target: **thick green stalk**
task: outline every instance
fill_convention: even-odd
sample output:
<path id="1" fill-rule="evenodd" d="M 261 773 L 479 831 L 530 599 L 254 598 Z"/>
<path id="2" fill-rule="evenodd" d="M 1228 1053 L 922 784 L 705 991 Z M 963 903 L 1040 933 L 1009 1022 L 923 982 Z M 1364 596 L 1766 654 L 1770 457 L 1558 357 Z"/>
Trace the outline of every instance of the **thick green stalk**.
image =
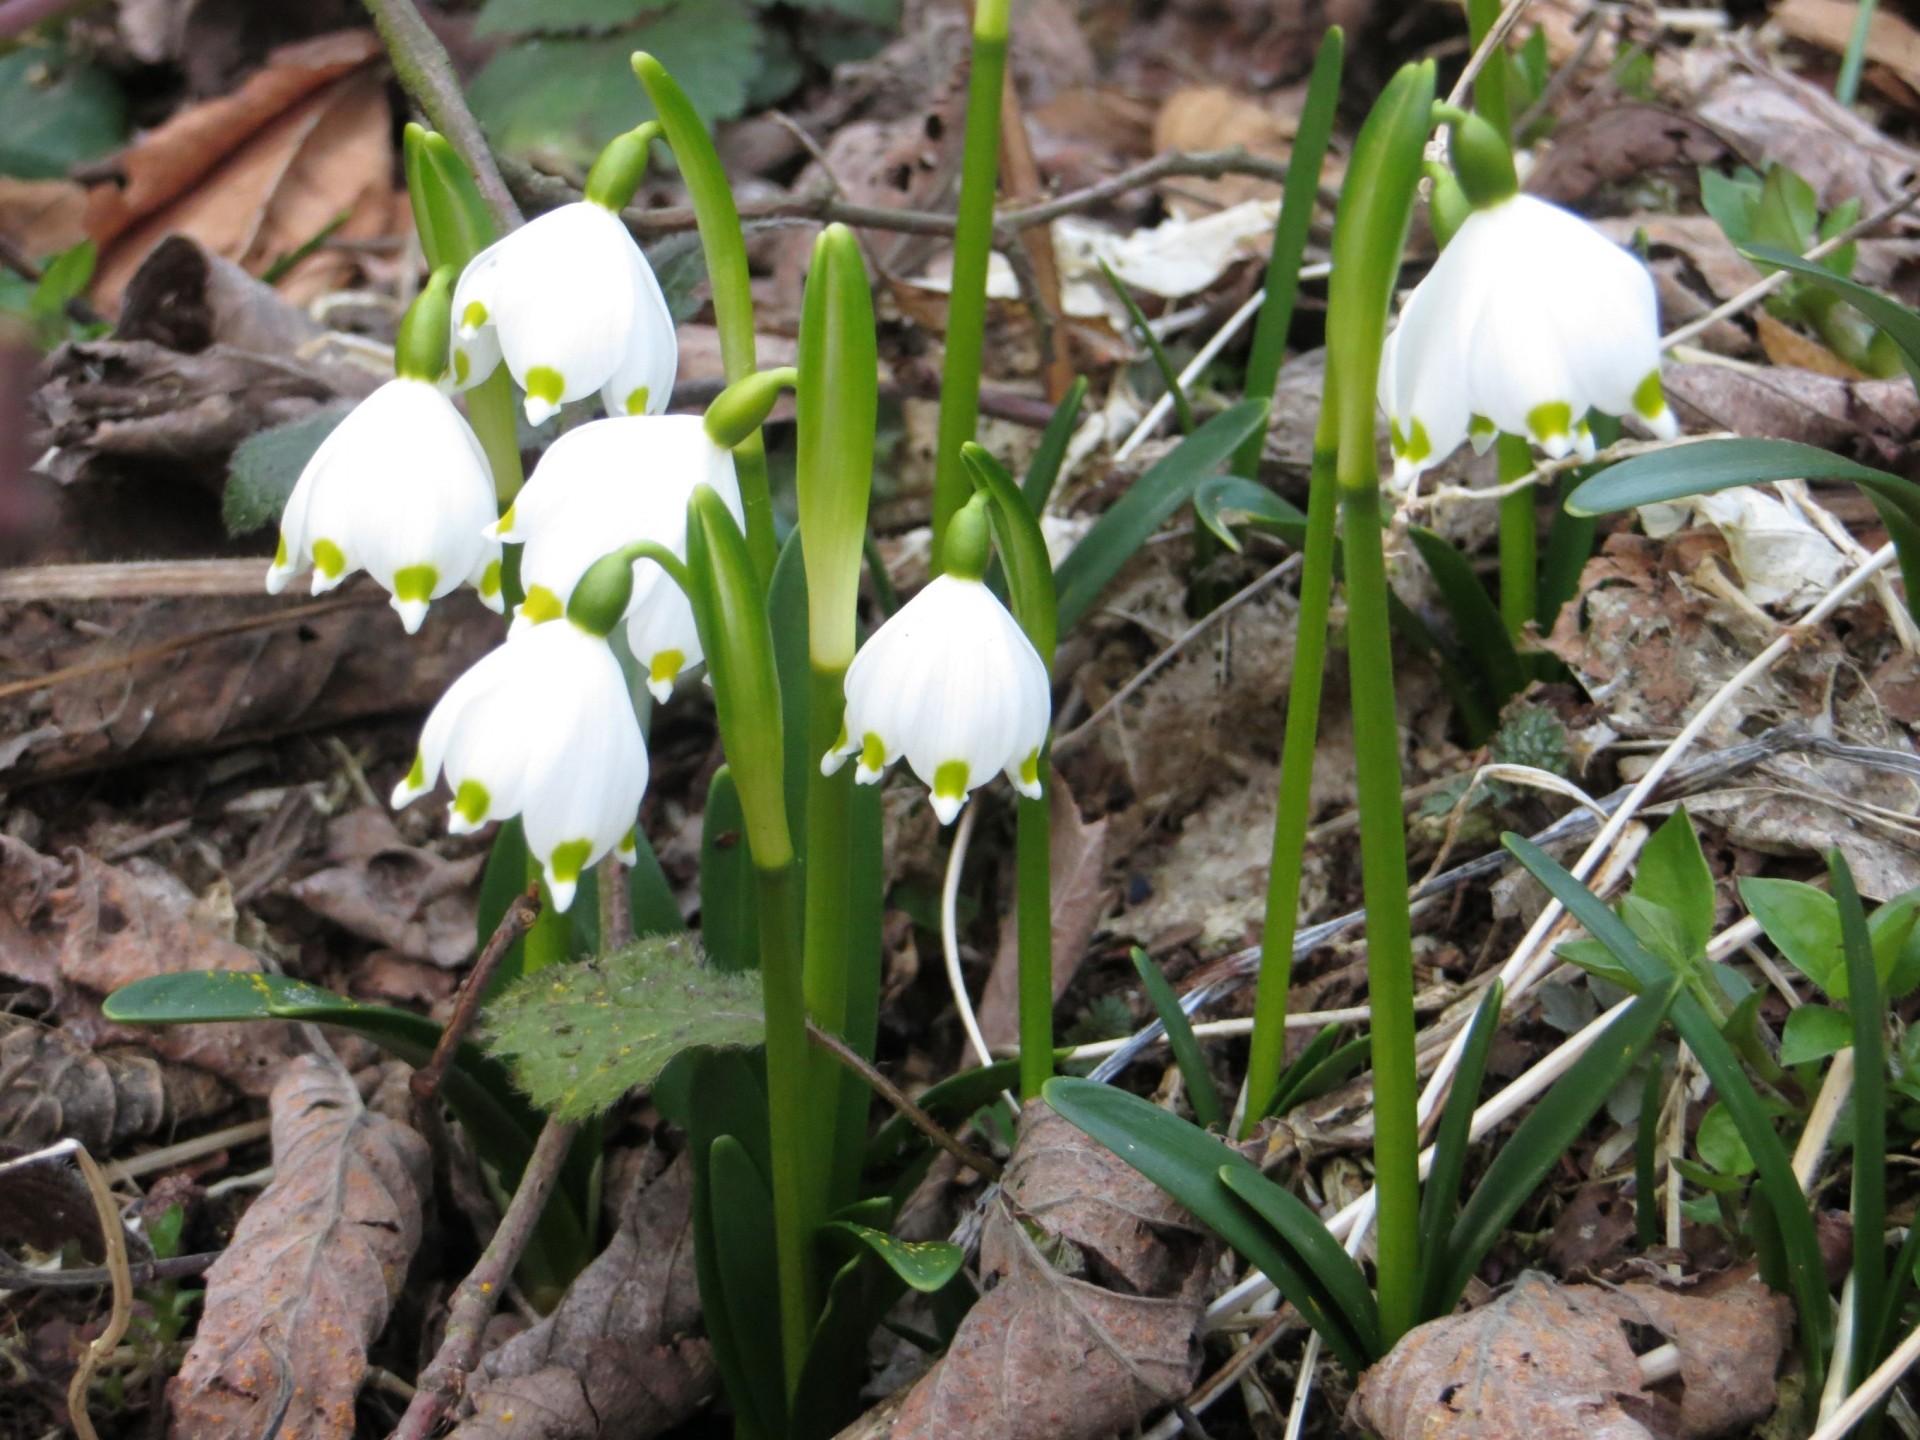
<path id="1" fill-rule="evenodd" d="M 1501 497 L 1498 503 L 1500 580 L 1499 595 L 1500 611 L 1510 633 L 1517 639 L 1537 614 L 1538 532 L 1534 486 L 1529 484 Z M 1504 484 L 1529 473 L 1534 468 L 1527 440 L 1502 433 L 1497 442 L 1499 480 Z"/>
<path id="2" fill-rule="evenodd" d="M 831 777 L 821 773 L 817 759 L 835 748 L 842 724 L 845 667 L 832 668 L 815 661 L 810 666 L 808 690 L 808 770 L 805 818 L 804 994 L 807 1012 L 822 1029 L 839 1036 L 846 1032 L 851 948 L 853 884 L 851 875 L 853 768 L 845 765 Z M 837 1128 L 844 1087 L 861 1082 L 846 1074 L 827 1050 L 816 1050 L 811 1057 L 815 1073 L 808 1089 L 817 1113 L 812 1123 L 816 1135 L 831 1137 Z M 835 1145 L 823 1144 L 813 1158 L 812 1181 L 821 1190 L 821 1205 L 827 1206 Z"/>
<path id="3" fill-rule="evenodd" d="M 505 366 L 501 364 L 488 379 L 464 393 L 469 422 L 485 453 L 494 481 L 497 499 L 503 511 L 514 499 L 525 481 L 516 427 L 516 409 L 512 380 Z"/>
<path id="4" fill-rule="evenodd" d="M 1507 85 L 1506 55 L 1503 49 L 1491 56 L 1475 78 L 1473 91 L 1474 109 L 1494 127 L 1502 139 L 1511 143 L 1511 129 Z M 1500 0 L 1468 0 L 1469 44 L 1476 51 L 1497 21 L 1503 7 Z"/>
<path id="5" fill-rule="evenodd" d="M 992 250 L 1002 102 L 1007 56 L 1010 0 L 976 0 L 970 73 L 938 423 L 933 511 L 933 563 L 936 573 L 942 569 L 942 547 L 948 522 L 970 496 L 973 490 L 961 459 L 961 446 L 975 439 L 983 361 L 988 269 Z"/>
<path id="6" fill-rule="evenodd" d="M 1292 963 L 1311 803 L 1311 782 L 1324 675 L 1333 574 L 1338 493 L 1335 470 L 1336 412 L 1331 391 L 1325 397 L 1316 433 L 1310 481 L 1308 518 L 1274 829 L 1241 1134 L 1249 1138 L 1275 1092 L 1283 1066 Z"/>
<path id="7" fill-rule="evenodd" d="M 654 106 L 667 141 L 682 171 L 696 217 L 708 274 L 725 378 L 734 383 L 757 369 L 754 316 L 744 234 L 730 184 L 707 129 L 678 84 L 653 56 L 636 52 L 631 63 Z M 763 585 L 770 581 L 777 554 L 763 437 L 758 430 L 734 450 L 749 550 Z"/>
<path id="8" fill-rule="evenodd" d="M 1247 365 L 1245 394 L 1251 398 L 1271 400 L 1285 354 L 1286 342 L 1298 295 L 1300 268 L 1318 196 L 1319 181 L 1337 109 L 1344 54 L 1344 32 L 1337 26 L 1328 28 L 1317 53 L 1286 174 L 1281 207 L 1264 281 L 1265 296 L 1256 322 Z M 1267 432 L 1263 426 L 1243 442 L 1232 458 L 1231 472 L 1246 478 L 1256 478 Z"/>
<path id="9" fill-rule="evenodd" d="M 1038 1098 L 1043 1084 L 1054 1075 L 1053 1028 L 1053 985 L 1050 814 L 1052 791 L 1049 761 L 1043 752 L 1039 770 L 1043 793 L 1039 799 L 1018 798 L 1016 826 L 1017 908 L 1016 921 L 1021 1098 L 1027 1102 Z"/>
<path id="10" fill-rule="evenodd" d="M 754 857 L 760 922 L 761 971 L 766 1017 L 766 1045 L 772 1175 L 778 1259 L 782 1350 L 789 1398 L 796 1391 L 805 1362 L 817 1303 L 812 1241 L 824 1214 L 813 1191 L 812 1089 L 802 955 L 797 939 L 799 928 L 791 851 L 785 863 L 767 867 Z"/>

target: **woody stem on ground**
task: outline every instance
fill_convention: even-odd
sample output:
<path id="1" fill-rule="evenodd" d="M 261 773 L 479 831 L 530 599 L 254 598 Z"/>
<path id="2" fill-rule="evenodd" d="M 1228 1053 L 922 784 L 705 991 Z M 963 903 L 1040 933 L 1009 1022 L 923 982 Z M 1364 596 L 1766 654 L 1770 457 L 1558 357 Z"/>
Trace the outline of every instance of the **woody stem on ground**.
<path id="1" fill-rule="evenodd" d="M 475 183 L 502 233 L 521 225 L 522 215 L 497 167 L 487 141 L 466 102 L 450 56 L 411 0 L 364 0 L 402 87 L 436 129 L 446 137 L 472 174 Z"/>
<path id="2" fill-rule="evenodd" d="M 961 1163 L 989 1180 L 998 1180 L 1002 1168 L 993 1158 L 969 1146 L 945 1129 L 874 1066 L 840 1038 L 809 1020 L 806 1033 L 810 1042 L 831 1056 L 869 1086 L 930 1140 Z"/>
<path id="3" fill-rule="evenodd" d="M 408 1085 L 417 1104 L 431 1104 L 462 1041 L 470 1030 L 496 968 L 511 946 L 533 928 L 541 910 L 537 887 L 530 887 L 528 891 L 516 897 L 503 915 L 467 977 L 452 1014 L 428 1064 L 415 1072 Z"/>

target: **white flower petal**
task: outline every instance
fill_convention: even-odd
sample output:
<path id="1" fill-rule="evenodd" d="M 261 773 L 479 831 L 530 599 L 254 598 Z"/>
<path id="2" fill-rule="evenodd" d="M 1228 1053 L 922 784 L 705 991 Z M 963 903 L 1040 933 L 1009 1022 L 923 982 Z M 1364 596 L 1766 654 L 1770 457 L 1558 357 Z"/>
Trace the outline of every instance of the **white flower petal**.
<path id="1" fill-rule="evenodd" d="M 677 342 L 671 312 L 653 270 L 636 245 L 631 250 L 632 279 L 634 299 L 624 355 L 602 388 L 603 405 L 611 417 L 635 414 L 663 414 L 668 407 L 677 372 Z M 635 405 L 644 390 L 644 404 Z"/>

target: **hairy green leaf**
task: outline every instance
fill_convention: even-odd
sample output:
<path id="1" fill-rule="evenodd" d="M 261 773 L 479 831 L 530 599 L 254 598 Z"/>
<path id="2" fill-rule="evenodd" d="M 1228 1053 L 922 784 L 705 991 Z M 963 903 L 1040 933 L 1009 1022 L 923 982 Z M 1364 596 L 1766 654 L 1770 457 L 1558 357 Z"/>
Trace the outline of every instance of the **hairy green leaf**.
<path id="1" fill-rule="evenodd" d="M 326 408 L 302 419 L 261 431 L 242 441 L 232 453 L 223 498 L 223 519 L 229 535 L 240 536 L 276 523 L 304 467 L 345 416 L 349 407 Z"/>

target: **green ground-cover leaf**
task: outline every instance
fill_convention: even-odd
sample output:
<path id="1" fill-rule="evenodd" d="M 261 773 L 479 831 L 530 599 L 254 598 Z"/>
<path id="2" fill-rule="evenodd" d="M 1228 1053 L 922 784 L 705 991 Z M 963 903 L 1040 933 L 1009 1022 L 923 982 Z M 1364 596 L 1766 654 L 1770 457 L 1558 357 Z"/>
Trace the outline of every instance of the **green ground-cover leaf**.
<path id="1" fill-rule="evenodd" d="M 758 974 L 724 972 L 706 963 L 691 937 L 653 937 L 599 959 L 546 968 L 502 992 L 484 1011 L 485 1043 L 491 1052 L 509 1058 L 516 1081 L 542 1110 L 573 1121 L 602 1113 L 629 1089 L 650 1084 L 670 1059 L 688 1048 L 750 1047 L 763 1039 L 764 1023 Z"/>
<path id="2" fill-rule="evenodd" d="M 25 179 L 64 178 L 73 167 L 101 157 L 124 146 L 128 138 L 125 95 L 105 70 L 72 58 L 63 45 L 30 42 L 0 57 L 0 173 Z"/>
<path id="3" fill-rule="evenodd" d="M 338 426 L 350 407 L 327 407 L 302 419 L 261 431 L 240 442 L 231 456 L 223 499 L 223 519 L 229 535 L 241 536 L 277 523 L 301 472 L 328 435 Z"/>

